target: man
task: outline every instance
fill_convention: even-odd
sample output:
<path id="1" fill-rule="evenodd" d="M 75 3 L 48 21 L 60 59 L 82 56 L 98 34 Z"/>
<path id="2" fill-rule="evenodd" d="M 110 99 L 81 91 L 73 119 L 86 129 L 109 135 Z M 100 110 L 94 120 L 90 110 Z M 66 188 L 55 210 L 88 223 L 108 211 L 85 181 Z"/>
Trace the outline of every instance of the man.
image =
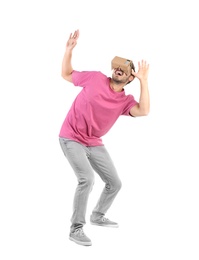
<path id="1" fill-rule="evenodd" d="M 88 198 L 94 182 L 94 171 L 99 175 L 105 184 L 103 191 L 90 217 L 91 224 L 100 226 L 113 227 L 118 227 L 117 223 L 105 218 L 105 214 L 110 207 L 121 187 L 121 183 L 113 162 L 101 139 L 110 129 L 121 114 L 134 117 L 148 115 L 150 107 L 148 85 L 148 77 L 149 65 L 143 60 L 138 63 L 138 72 L 136 73 L 133 63 L 128 73 L 124 73 L 120 68 L 113 69 L 112 78 L 106 76 L 100 72 L 94 71 L 84 71 L 80 72 L 73 69 L 71 62 L 73 48 L 76 46 L 79 35 L 79 29 L 72 34 L 72 32 L 67 42 L 62 64 L 62 77 L 76 86 L 82 87 L 81 91 L 77 96 L 72 105 L 62 125 L 59 135 L 60 144 L 64 154 L 68 160 L 77 178 L 78 182 L 74 198 L 69 239 L 81 245 L 88 246 L 92 244 L 90 239 L 86 235 L 83 230 L 85 223 L 85 218 Z M 124 86 L 132 81 L 136 76 L 140 82 L 140 96 L 138 103 L 132 95 L 125 95 Z"/>

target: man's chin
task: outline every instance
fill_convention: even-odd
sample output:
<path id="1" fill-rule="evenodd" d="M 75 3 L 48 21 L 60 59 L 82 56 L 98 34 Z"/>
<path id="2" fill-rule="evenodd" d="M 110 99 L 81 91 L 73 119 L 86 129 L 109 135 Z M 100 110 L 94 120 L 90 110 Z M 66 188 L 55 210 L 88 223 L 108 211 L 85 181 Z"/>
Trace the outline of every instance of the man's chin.
<path id="1" fill-rule="evenodd" d="M 112 79 L 115 84 L 121 84 L 122 82 L 118 79 L 112 78 L 114 79 Z"/>

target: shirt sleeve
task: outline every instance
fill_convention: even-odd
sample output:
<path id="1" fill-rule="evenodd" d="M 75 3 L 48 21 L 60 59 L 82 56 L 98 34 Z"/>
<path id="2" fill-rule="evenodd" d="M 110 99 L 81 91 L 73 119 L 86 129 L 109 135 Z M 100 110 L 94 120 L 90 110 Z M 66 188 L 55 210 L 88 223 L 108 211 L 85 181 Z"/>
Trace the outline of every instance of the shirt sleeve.
<path id="1" fill-rule="evenodd" d="M 139 103 L 135 100 L 133 95 L 128 95 L 128 96 L 124 109 L 122 113 L 122 115 L 131 116 L 130 113 L 131 108 L 137 104 Z"/>
<path id="2" fill-rule="evenodd" d="M 75 86 L 86 87 L 88 83 L 93 77 L 93 72 L 89 71 L 80 71 L 82 72 L 74 70 L 73 69 L 72 75 L 72 79 L 73 83 Z"/>

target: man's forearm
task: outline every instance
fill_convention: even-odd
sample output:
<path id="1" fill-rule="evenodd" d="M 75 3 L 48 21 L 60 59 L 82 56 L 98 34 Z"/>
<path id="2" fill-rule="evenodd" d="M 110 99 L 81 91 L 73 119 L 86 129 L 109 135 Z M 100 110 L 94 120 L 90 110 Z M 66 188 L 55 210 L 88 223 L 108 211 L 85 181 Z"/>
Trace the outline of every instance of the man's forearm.
<path id="1" fill-rule="evenodd" d="M 139 108 L 143 115 L 147 115 L 149 113 L 150 109 L 150 100 L 148 86 L 148 81 L 146 80 L 140 80 L 140 93 Z"/>
<path id="2" fill-rule="evenodd" d="M 62 72 L 61 74 L 63 78 L 67 77 L 68 76 L 72 73 L 73 70 L 71 62 L 72 56 L 72 50 L 68 50 L 66 49 L 63 59 L 62 64 Z"/>

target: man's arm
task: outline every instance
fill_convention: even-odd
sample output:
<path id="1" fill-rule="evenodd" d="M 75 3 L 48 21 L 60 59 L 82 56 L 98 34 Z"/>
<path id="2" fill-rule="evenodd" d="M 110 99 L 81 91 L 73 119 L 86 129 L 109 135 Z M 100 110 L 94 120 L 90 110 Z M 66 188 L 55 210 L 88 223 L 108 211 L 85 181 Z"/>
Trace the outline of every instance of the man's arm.
<path id="1" fill-rule="evenodd" d="M 136 117 L 139 116 L 147 116 L 150 110 L 150 100 L 148 86 L 148 77 L 149 65 L 146 63 L 147 62 L 142 60 L 142 61 L 138 63 L 138 71 L 136 74 L 132 69 L 132 74 L 140 80 L 140 94 L 139 103 L 133 107 L 131 108 L 130 113 L 131 115 Z"/>
<path id="2" fill-rule="evenodd" d="M 73 68 L 71 63 L 72 55 L 73 48 L 76 46 L 78 37 L 79 37 L 79 30 L 76 30 L 73 35 L 72 33 L 71 33 L 67 42 L 66 47 L 66 48 L 62 63 L 62 69 L 61 76 L 66 80 L 70 82 L 72 82 L 72 76 Z"/>

